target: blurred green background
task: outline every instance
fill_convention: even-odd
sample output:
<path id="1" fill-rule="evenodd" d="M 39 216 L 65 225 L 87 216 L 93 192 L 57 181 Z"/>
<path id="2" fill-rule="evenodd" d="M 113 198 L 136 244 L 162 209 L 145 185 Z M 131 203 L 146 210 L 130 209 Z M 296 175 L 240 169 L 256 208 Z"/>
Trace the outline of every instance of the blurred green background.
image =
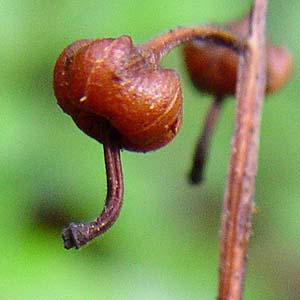
<path id="1" fill-rule="evenodd" d="M 175 141 L 157 152 L 142 154 L 123 152 L 122 157 L 126 189 L 123 209 L 115 226 L 107 233 L 79 251 L 63 249 L 61 238 L 61 228 L 70 221 L 91 220 L 102 208 L 106 190 L 102 147 L 77 129 L 70 118 L 58 108 L 52 89 L 52 72 L 55 61 L 62 49 L 75 40 L 84 38 L 115 37 L 124 34 L 131 35 L 136 43 L 140 43 L 175 26 L 211 22 L 222 22 L 243 15 L 252 1 L 233 1 L 166 0 L 138 1 L 127 0 L 61 1 L 5 0 L 0 3 L 1 41 L 0 80 L 0 168 L 1 227 L 0 232 L 0 300 L 49 299 L 216 299 L 218 272 L 218 244 L 221 208 L 233 126 L 234 101 L 227 101 L 214 137 L 204 184 L 198 187 L 189 186 L 186 179 L 196 138 L 210 101 L 209 97 L 198 94 L 189 81 L 182 61 L 180 49 L 174 51 L 162 62 L 165 66 L 176 68 L 181 75 L 184 95 L 184 124 Z M 300 153 L 299 55 L 300 1 L 271 0 L 268 14 L 268 35 L 277 43 L 285 43 L 294 55 L 295 68 L 291 80 L 282 91 L 270 97 L 265 104 L 262 123 L 260 157 L 255 200 L 260 212 L 253 218 L 254 223 L 244 299 L 299 299 L 300 291 Z"/>

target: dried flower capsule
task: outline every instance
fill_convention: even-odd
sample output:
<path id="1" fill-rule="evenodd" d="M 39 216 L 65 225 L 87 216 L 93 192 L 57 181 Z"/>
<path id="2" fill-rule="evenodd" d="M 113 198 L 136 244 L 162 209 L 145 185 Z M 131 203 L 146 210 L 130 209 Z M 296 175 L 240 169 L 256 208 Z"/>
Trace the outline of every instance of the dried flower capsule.
<path id="1" fill-rule="evenodd" d="M 183 53 L 189 75 L 197 88 L 201 91 L 219 97 L 234 95 L 237 79 L 238 55 L 229 49 L 212 43 L 208 41 L 199 41 L 195 40 L 188 43 L 184 46 Z M 290 76 L 292 65 L 292 59 L 290 54 L 285 47 L 272 45 L 269 41 L 266 49 L 267 65 L 267 75 L 266 92 L 270 93 L 280 89 Z M 244 38 L 246 37 L 248 31 L 249 21 L 248 16 L 240 20 L 229 23 L 224 28 Z"/>
<path id="2" fill-rule="evenodd" d="M 123 148 L 136 151 L 145 151 L 157 149 L 170 141 L 176 134 L 181 124 L 182 112 L 182 95 L 179 77 L 175 71 L 161 68 L 149 53 L 133 46 L 131 38 L 126 35 L 116 39 L 103 39 L 78 41 L 66 48 L 60 56 L 56 64 L 54 74 L 54 90 L 59 104 L 66 113 L 70 114 L 78 126 L 89 135 L 103 143 L 103 121 L 108 120 L 119 133 L 119 145 Z"/>

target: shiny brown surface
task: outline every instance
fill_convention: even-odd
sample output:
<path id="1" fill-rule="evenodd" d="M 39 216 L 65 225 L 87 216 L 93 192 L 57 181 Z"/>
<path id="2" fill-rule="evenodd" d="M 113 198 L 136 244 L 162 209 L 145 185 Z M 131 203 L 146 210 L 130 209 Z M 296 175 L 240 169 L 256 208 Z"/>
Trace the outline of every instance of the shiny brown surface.
<path id="1" fill-rule="evenodd" d="M 54 72 L 54 89 L 58 103 L 66 113 L 70 114 L 79 128 L 98 141 L 103 142 L 103 123 L 108 120 L 119 133 L 119 145 L 123 148 L 135 151 L 145 151 L 154 150 L 170 142 L 176 134 L 181 124 L 182 104 L 181 89 L 178 74 L 174 71 L 161 68 L 152 58 L 151 53 L 134 46 L 128 35 L 115 39 L 103 39 L 78 41 L 66 48 L 57 60 Z"/>

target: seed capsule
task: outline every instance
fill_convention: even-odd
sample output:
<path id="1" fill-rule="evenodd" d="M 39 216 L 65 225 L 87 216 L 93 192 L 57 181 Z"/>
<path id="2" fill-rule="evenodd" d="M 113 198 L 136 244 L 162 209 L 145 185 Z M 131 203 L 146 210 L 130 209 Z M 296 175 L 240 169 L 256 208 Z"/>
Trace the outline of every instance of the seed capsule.
<path id="1" fill-rule="evenodd" d="M 122 35 L 119 39 L 110 39 L 82 40 L 74 43 L 65 49 L 56 62 L 54 73 L 54 91 L 59 104 L 66 113 L 70 114 L 79 128 L 98 141 L 103 142 L 103 136 L 104 124 L 108 121 L 117 130 L 119 147 L 135 151 L 145 151 L 154 150 L 163 146 L 173 139 L 180 127 L 182 118 L 182 95 L 179 77 L 175 71 L 162 68 L 153 58 L 150 52 L 134 46 L 130 37 Z"/>
<path id="2" fill-rule="evenodd" d="M 195 86 L 201 91 L 218 97 L 222 97 L 234 95 L 237 81 L 237 71 L 239 58 L 237 54 L 229 49 L 208 41 L 196 41 L 189 42 L 184 46 L 183 53 L 188 72 Z M 292 59 L 290 54 L 285 47 L 273 45 L 269 41 L 266 51 L 267 63 L 266 70 L 267 76 L 266 89 L 266 93 L 271 93 L 280 89 L 289 78 L 292 70 Z M 248 32 L 249 22 L 248 16 L 240 20 L 229 23 L 224 28 L 241 37 L 245 38 Z"/>

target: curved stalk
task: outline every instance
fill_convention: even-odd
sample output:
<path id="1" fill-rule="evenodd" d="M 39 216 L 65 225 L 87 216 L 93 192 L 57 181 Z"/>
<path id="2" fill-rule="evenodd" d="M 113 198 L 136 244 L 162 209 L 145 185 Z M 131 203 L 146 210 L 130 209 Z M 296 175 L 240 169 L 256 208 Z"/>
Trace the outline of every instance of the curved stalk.
<path id="1" fill-rule="evenodd" d="M 151 52 L 151 55 L 153 55 L 156 61 L 160 61 L 161 58 L 175 47 L 185 42 L 197 39 L 198 40 L 212 41 L 220 45 L 231 48 L 233 50 L 238 52 L 244 48 L 245 44 L 245 40 L 221 28 L 217 28 L 216 26 L 188 26 L 184 27 L 179 27 L 171 30 L 158 36 L 147 42 L 139 46 L 140 48 Z"/>

